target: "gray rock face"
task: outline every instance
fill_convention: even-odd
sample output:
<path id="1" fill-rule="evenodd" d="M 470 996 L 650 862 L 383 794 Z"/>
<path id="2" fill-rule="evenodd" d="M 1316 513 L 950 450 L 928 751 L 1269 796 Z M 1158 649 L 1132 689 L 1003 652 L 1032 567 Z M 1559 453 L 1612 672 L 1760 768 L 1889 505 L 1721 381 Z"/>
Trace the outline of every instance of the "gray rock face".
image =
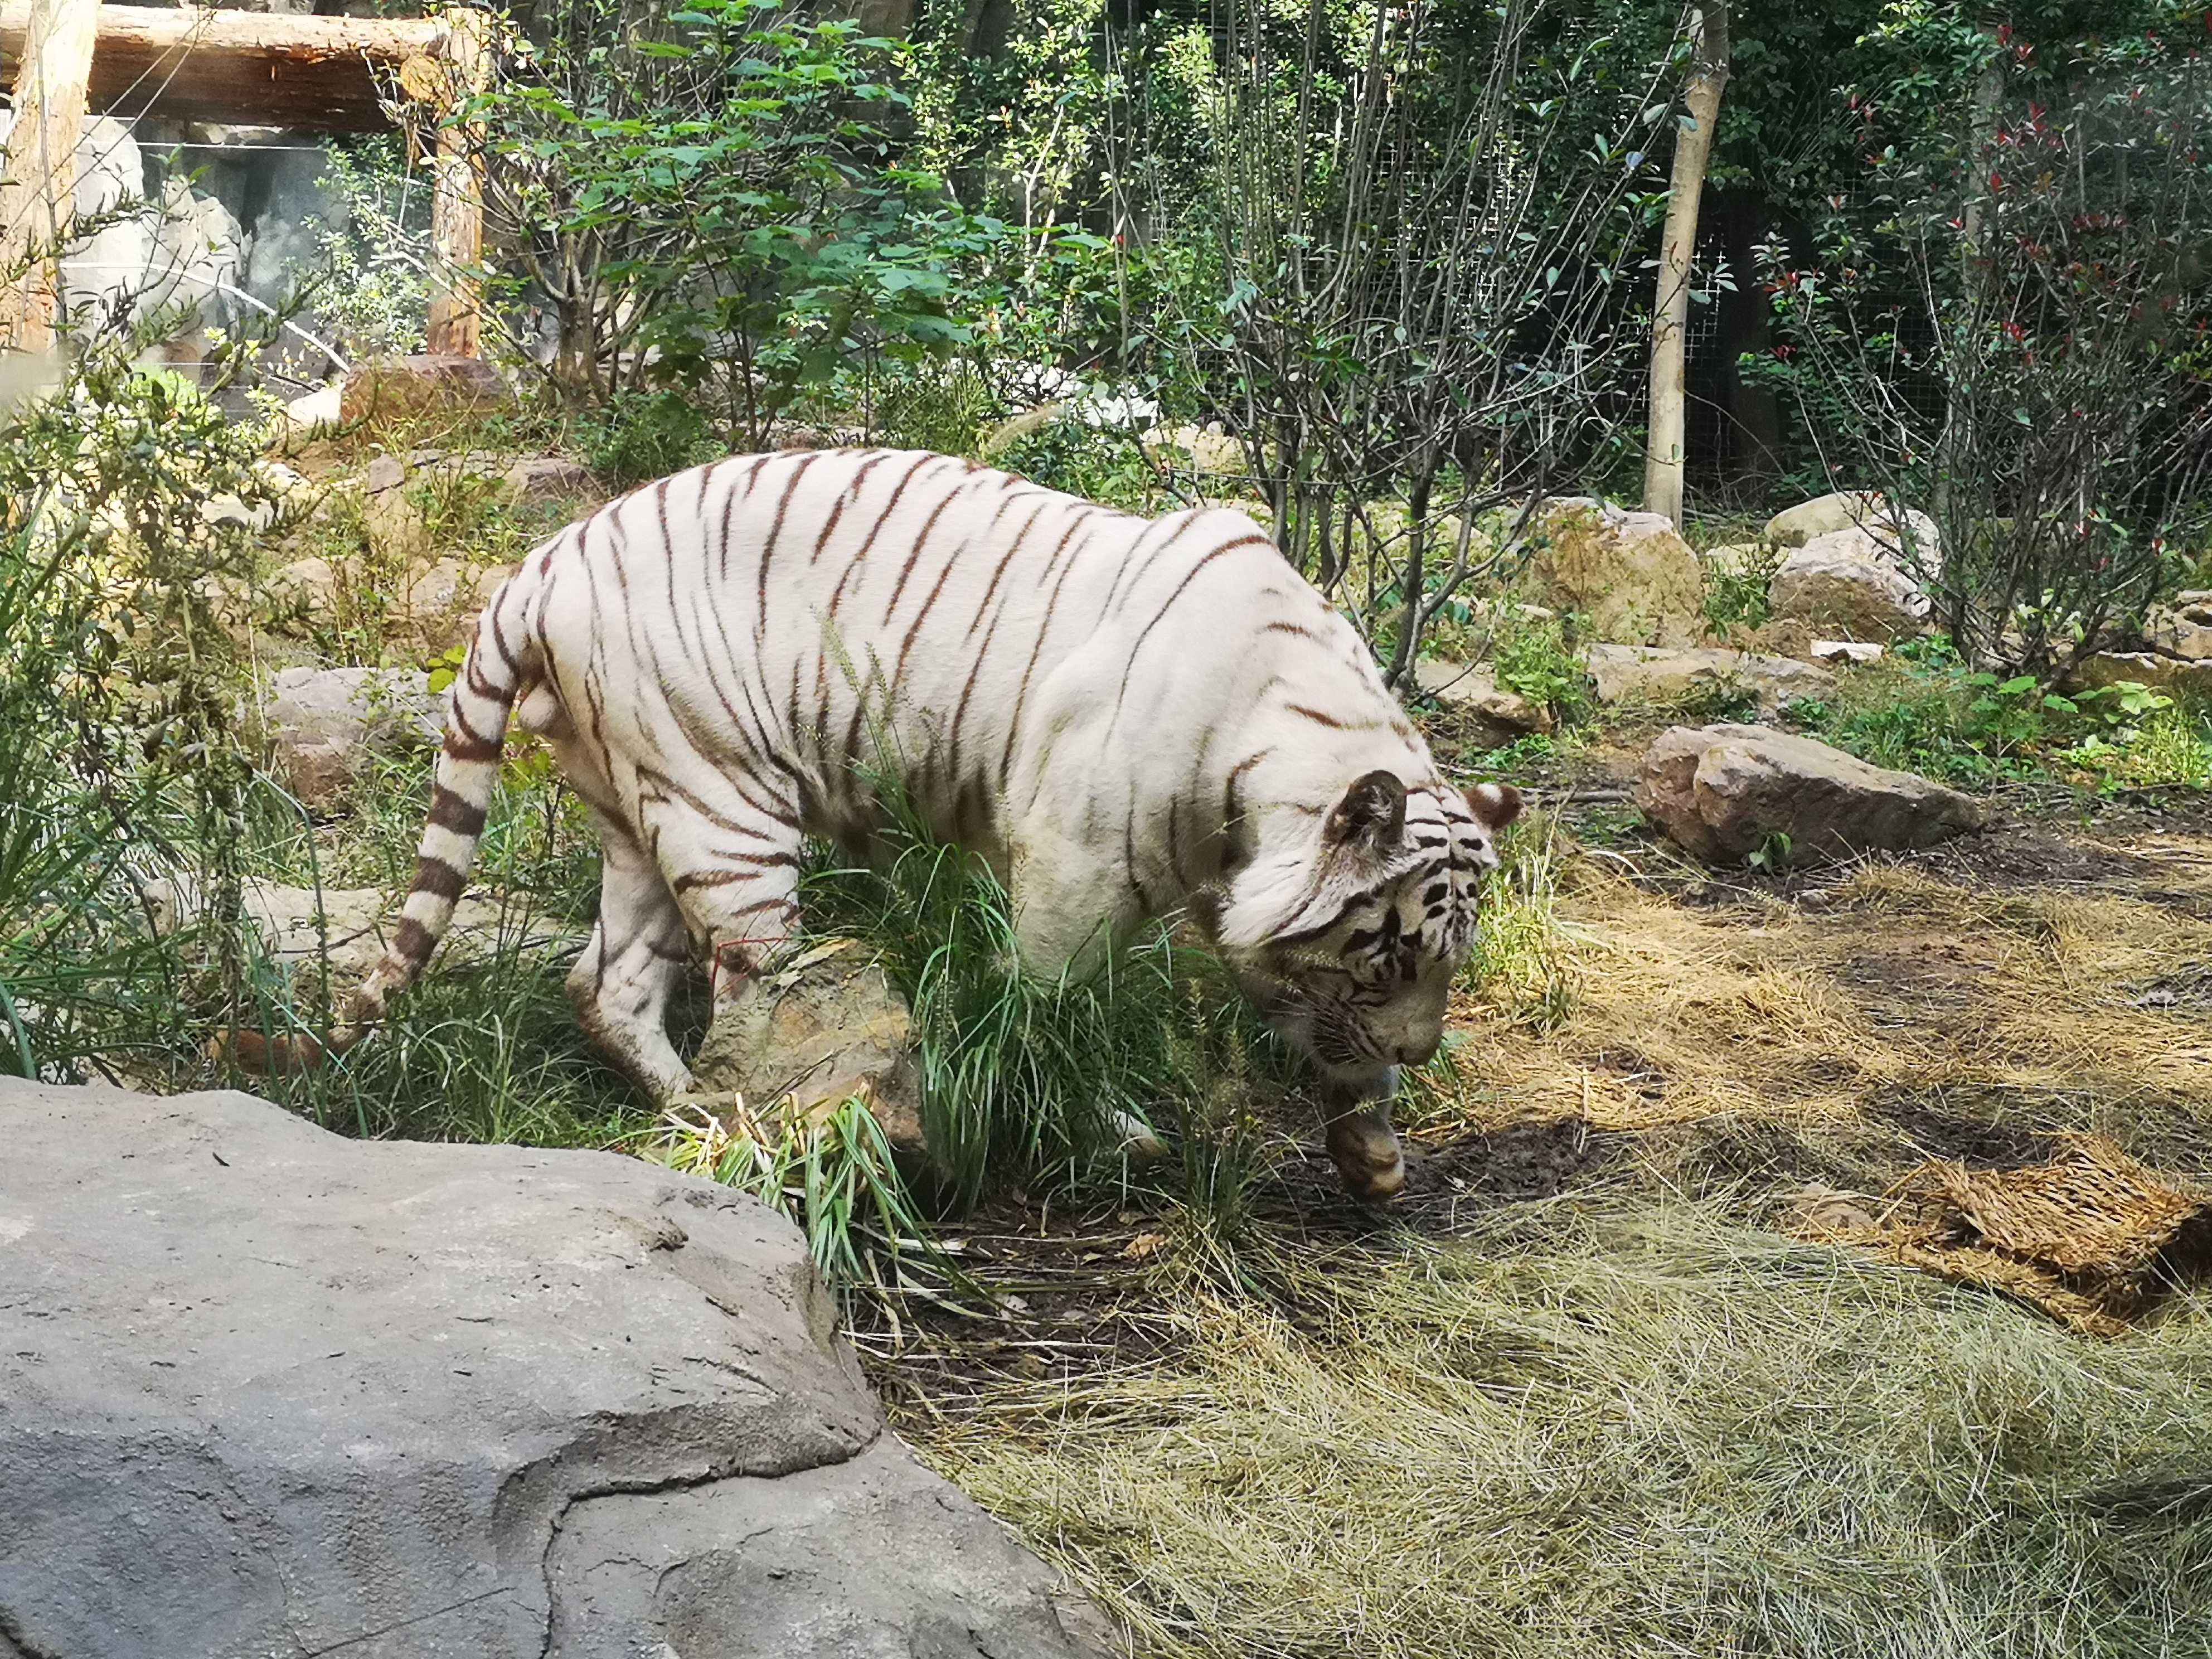
<path id="1" fill-rule="evenodd" d="M 1924 848 L 1984 823 L 1987 811 L 1978 801 L 1915 775 L 1878 768 L 1814 739 L 1750 725 L 1723 724 L 1698 728 L 1675 727 L 1662 733 L 1645 753 L 1633 793 L 1637 805 L 1667 835 L 1694 856 L 1709 862 L 1740 861 L 1785 836 L 1787 858 L 1843 857 L 1863 850 Z"/>
<path id="2" fill-rule="evenodd" d="M 1473 665 L 1437 659 L 1419 660 L 1415 665 L 1415 679 L 1421 690 L 1433 696 L 1462 722 L 1473 740 L 1492 746 L 1501 746 L 1526 733 L 1551 732 L 1555 725 L 1551 711 L 1497 684 L 1494 668 L 1487 664 Z"/>
<path id="3" fill-rule="evenodd" d="M 1638 701 L 1663 703 L 1681 699 L 1700 690 L 1740 690 L 1752 694 L 1762 708 L 1772 710 L 1791 697 L 1816 697 L 1833 689 L 1836 677 L 1826 669 L 1797 659 L 1712 647 L 1675 650 L 1600 643 L 1589 647 L 1586 659 L 1600 702 Z"/>
<path id="4" fill-rule="evenodd" d="M 0 1080 L 0 1651 L 56 1659 L 637 1659 L 637 1656 L 1024 1656 L 1057 1659 L 1103 1654 L 1103 1624 L 957 1492 L 921 1470 L 886 1432 L 793 1228 L 729 1190 L 609 1154 L 343 1140 L 250 1096 L 216 1093 L 169 1099 Z"/>
<path id="5" fill-rule="evenodd" d="M 1815 537 L 1784 559 L 1770 583 L 1770 599 L 1776 618 L 1802 623 L 1822 636 L 1887 642 L 1917 633 L 1929 612 L 1929 602 L 1913 581 L 1882 553 L 1875 538 L 1864 529 L 1847 528 Z"/>
<path id="6" fill-rule="evenodd" d="M 1941 568 L 1940 537 L 1934 521 L 1923 512 L 1899 505 L 1875 492 L 1836 492 L 1802 503 L 1773 516 L 1765 526 L 1762 537 L 1767 543 L 1787 548 L 1801 547 L 1822 536 L 1852 527 L 1867 532 L 1891 562 L 1932 571 Z"/>
<path id="7" fill-rule="evenodd" d="M 734 1092 L 752 1113 L 817 1123 L 852 1097 L 864 1098 L 895 1147 L 919 1157 L 926 1152 L 911 1014 L 883 970 L 855 940 L 834 940 L 817 946 L 780 971 L 755 981 L 742 1000 L 720 1009 L 693 1061 L 694 1074 L 708 1093 Z"/>
<path id="8" fill-rule="evenodd" d="M 2193 662 L 2212 660 L 2212 592 L 2198 590 L 2180 592 L 2167 605 L 2154 608 L 2145 622 L 2145 634 L 2155 653 Z"/>
<path id="9" fill-rule="evenodd" d="M 341 797 L 371 754 L 416 741 L 435 744 L 441 728 L 438 702 L 428 690 L 428 676 L 415 670 L 357 668 L 318 669 L 302 667 L 283 670 L 273 677 L 261 718 L 278 769 L 294 793 L 310 808 L 331 805 Z"/>

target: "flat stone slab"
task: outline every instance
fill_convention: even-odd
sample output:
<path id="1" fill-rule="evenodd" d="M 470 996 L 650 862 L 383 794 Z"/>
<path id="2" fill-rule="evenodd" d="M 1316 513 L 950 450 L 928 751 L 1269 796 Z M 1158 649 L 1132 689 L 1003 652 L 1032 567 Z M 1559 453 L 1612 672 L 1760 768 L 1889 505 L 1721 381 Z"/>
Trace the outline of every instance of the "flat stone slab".
<path id="1" fill-rule="evenodd" d="M 1923 848 L 1986 823 L 1986 809 L 1975 799 L 1911 773 L 1880 769 L 1816 739 L 1754 725 L 1726 723 L 1701 727 L 1672 727 L 1656 738 L 1644 757 L 1632 797 L 1649 818 L 1686 851 L 1707 862 L 1739 861 L 1765 851 L 1788 863 L 1812 857 L 1838 858 L 1863 851 Z"/>
<path id="2" fill-rule="evenodd" d="M 227 1092 L 167 1098 L 0 1079 L 0 1652 L 57 1659 L 617 1659 L 650 1656 L 1095 1656 L 1109 1650 L 1099 1617 L 956 1490 L 921 1469 L 884 1427 L 797 1231 L 760 1204 L 721 1187 L 609 1153 L 345 1140 L 253 1097 Z"/>
<path id="3" fill-rule="evenodd" d="M 1836 678 L 1828 669 L 1794 659 L 1712 647 L 1675 649 L 1601 643 L 1589 647 L 1585 657 L 1600 702 L 1674 702 L 1698 690 L 1739 690 L 1751 693 L 1763 709 L 1772 710 L 1790 698 L 1820 696 L 1833 690 Z"/>

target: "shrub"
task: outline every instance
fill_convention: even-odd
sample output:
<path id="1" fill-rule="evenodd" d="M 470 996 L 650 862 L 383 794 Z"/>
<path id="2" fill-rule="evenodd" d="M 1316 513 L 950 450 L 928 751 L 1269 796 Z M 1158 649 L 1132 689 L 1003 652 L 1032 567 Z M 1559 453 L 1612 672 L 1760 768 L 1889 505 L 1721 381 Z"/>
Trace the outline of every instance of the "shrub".
<path id="1" fill-rule="evenodd" d="M 1925 502 L 1942 546 L 1905 550 L 1934 592 L 1938 620 L 1977 665 L 2052 679 L 2068 660 L 2128 625 L 2170 574 L 2169 551 L 2201 525 L 2202 489 L 2212 464 L 2212 284 L 2205 281 L 2200 247 L 2212 214 L 2212 110 L 2204 63 L 2149 35 L 2083 49 L 2065 79 L 2031 85 L 2027 51 L 1969 31 L 1981 58 L 1972 107 L 1951 130 L 1972 139 L 1887 145 L 1874 106 L 1861 106 L 1877 189 L 1867 212 L 1838 210 L 1829 222 L 1821 270 L 1771 257 L 1766 274 L 1785 344 L 1746 368 L 1822 408 L 1842 454 L 1895 499 Z"/>
<path id="2" fill-rule="evenodd" d="M 673 473 L 721 453 L 701 410 L 694 402 L 678 392 L 627 390 L 615 393 L 604 405 L 580 416 L 576 424 L 577 437 L 588 464 L 610 485 L 620 490 Z"/>
<path id="3" fill-rule="evenodd" d="M 1181 201 L 1158 186 L 1146 212 L 1184 250 L 1169 301 L 1133 319 L 1182 398 L 1239 435 L 1285 555 L 1376 643 L 1387 638 L 1386 678 L 1398 684 L 1417 659 L 1425 629 L 1467 583 L 1504 574 L 1526 538 L 1467 533 L 1500 507 L 1528 514 L 1587 453 L 1607 422 L 1607 393 L 1631 367 L 1618 282 L 1635 267 L 1650 203 L 1637 193 L 1650 167 L 1649 131 L 1668 111 L 1661 76 L 1599 24 L 1516 0 L 1504 6 L 1358 11 L 1342 29 L 1255 14 L 1236 51 L 1206 76 L 1199 102 L 1209 164 L 1201 190 Z M 1376 534 L 1370 503 L 1401 503 L 1388 535 Z"/>
<path id="4" fill-rule="evenodd" d="M 1770 592 L 1773 575 L 1784 560 L 1780 549 L 1766 548 L 1760 559 L 1727 568 L 1711 562 L 1702 562 L 1703 612 L 1709 627 L 1724 637 L 1734 629 L 1755 629 L 1764 625 L 1771 617 Z"/>
<path id="5" fill-rule="evenodd" d="M 1132 430 L 1093 426 L 1073 412 L 1062 412 L 1057 418 L 1008 444 L 992 456 L 993 464 L 1018 473 L 1048 487 L 1090 500 L 1137 512 L 1150 511 L 1158 489 L 1158 479 Z"/>
<path id="6" fill-rule="evenodd" d="M 803 390 L 832 380 L 842 363 L 871 352 L 914 357 L 957 343 L 963 331 L 946 313 L 946 261 L 961 248 L 965 221 L 932 176 L 899 164 L 890 128 L 906 97 L 893 82 L 904 49 L 896 41 L 863 37 L 852 21 L 807 21 L 769 0 L 699 0 L 665 15 L 632 15 L 622 0 L 565 0 L 542 48 L 520 50 L 468 114 L 492 136 L 487 214 L 499 225 L 518 271 L 550 299 L 557 325 L 554 378 L 577 398 L 641 387 L 653 380 L 719 393 L 731 424 L 752 447 Z"/>
<path id="7" fill-rule="evenodd" d="M 226 492 L 258 504 L 268 493 L 253 467 L 254 434 L 178 378 L 136 368 L 144 335 L 95 331 L 53 392 L 0 416 L 0 1068 L 71 1080 L 118 1076 L 151 1031 L 173 1031 L 185 987 L 174 958 L 148 938 L 137 879 L 194 851 L 210 885 L 235 905 L 242 802 L 251 769 L 230 726 L 238 674 L 234 649 L 216 614 L 223 581 L 242 580 L 251 562 L 238 532 L 209 526 L 200 511 L 206 496 Z M 205 966 L 209 994 L 235 1002 L 243 994 L 244 957 L 228 947 Z M 218 386 L 258 342 L 241 340 L 216 358 Z"/>
<path id="8" fill-rule="evenodd" d="M 1489 651 L 1498 685 L 1550 710 L 1558 721 L 1571 721 L 1588 712 L 1591 701 L 1589 680 L 1582 663 L 1568 646 L 1566 626 L 1559 617 L 1530 617 L 1509 604 L 1500 608 L 1491 634 Z"/>

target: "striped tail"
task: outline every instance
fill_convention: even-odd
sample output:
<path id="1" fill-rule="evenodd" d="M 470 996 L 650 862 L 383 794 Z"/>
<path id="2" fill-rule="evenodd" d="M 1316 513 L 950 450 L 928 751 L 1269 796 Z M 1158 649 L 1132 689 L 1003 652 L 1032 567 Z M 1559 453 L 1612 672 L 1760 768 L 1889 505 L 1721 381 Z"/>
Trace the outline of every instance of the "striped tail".
<path id="1" fill-rule="evenodd" d="M 337 1053 L 351 1047 L 384 1012 L 388 997 L 412 985 L 447 932 L 469 874 L 495 790 L 503 743 L 514 704 L 535 666 L 526 617 L 530 565 L 501 587 L 483 612 L 464 665 L 452 685 L 428 820 L 418 848 L 416 870 L 384 959 L 349 1000 L 345 1023 L 332 1031 L 329 1048 Z"/>

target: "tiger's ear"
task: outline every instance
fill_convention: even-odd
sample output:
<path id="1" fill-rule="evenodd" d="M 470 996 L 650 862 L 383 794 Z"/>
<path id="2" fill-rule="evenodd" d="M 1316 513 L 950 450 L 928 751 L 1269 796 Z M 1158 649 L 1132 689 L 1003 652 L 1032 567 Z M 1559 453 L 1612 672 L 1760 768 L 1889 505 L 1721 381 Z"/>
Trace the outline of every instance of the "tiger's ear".
<path id="1" fill-rule="evenodd" d="M 1465 792 L 1466 799 L 1475 817 L 1493 832 L 1501 831 L 1516 819 L 1522 809 L 1523 800 L 1520 792 L 1511 785 L 1498 783 L 1481 783 L 1469 787 Z"/>
<path id="2" fill-rule="evenodd" d="M 1323 829 L 1324 843 L 1332 846 L 1358 845 L 1377 854 L 1395 848 L 1402 836 L 1407 812 L 1407 791 L 1401 779 L 1388 769 L 1377 769 L 1355 781 L 1329 814 Z"/>

